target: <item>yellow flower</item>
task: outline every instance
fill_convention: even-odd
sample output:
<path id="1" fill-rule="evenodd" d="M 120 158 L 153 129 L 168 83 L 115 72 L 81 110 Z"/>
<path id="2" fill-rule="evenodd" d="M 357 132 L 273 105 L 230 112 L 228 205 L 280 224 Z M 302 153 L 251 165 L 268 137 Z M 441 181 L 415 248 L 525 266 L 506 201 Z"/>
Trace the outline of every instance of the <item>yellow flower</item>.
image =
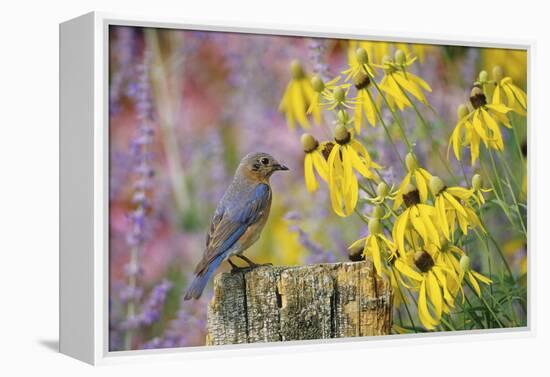
<path id="1" fill-rule="evenodd" d="M 442 314 L 445 310 L 447 305 L 453 308 L 454 304 L 454 298 L 450 293 L 447 287 L 447 277 L 445 273 L 449 268 L 435 260 L 433 256 L 426 250 L 421 250 L 414 253 L 413 266 L 409 265 L 405 260 L 399 259 L 395 261 L 395 267 L 405 276 L 411 281 L 418 290 L 418 314 L 421 322 L 426 329 L 431 330 L 439 324 Z"/>
<path id="2" fill-rule="evenodd" d="M 370 179 L 376 179 L 371 169 L 377 169 L 381 168 L 378 164 L 374 163 L 365 147 L 352 137 L 354 136 L 341 124 L 338 124 L 335 129 L 335 144 L 333 144 L 328 157 L 328 165 L 329 177 L 328 182 L 332 207 L 336 214 L 342 217 L 348 216 L 352 213 L 356 206 L 358 198 L 358 182 L 354 170 L 364 177 Z"/>
<path id="3" fill-rule="evenodd" d="M 440 236 L 433 222 L 433 218 L 435 214 L 435 208 L 427 204 L 421 203 L 419 191 L 416 187 L 409 183 L 403 191 L 403 199 L 407 207 L 396 219 L 392 231 L 392 238 L 397 243 L 398 249 L 401 254 L 405 254 L 405 240 L 407 239 L 411 247 L 416 248 L 418 236 L 422 239 L 424 246 L 433 243 L 439 247 L 440 245 Z"/>
<path id="4" fill-rule="evenodd" d="M 428 184 L 431 178 L 431 174 L 423 168 L 419 167 L 417 163 L 416 158 L 412 153 L 407 153 L 405 160 L 408 172 L 400 185 L 396 195 L 393 207 L 396 211 L 403 202 L 403 197 L 405 189 L 414 177 L 420 196 L 420 202 L 426 202 L 428 197 Z"/>
<path id="5" fill-rule="evenodd" d="M 354 115 L 354 124 L 356 132 L 359 133 L 361 129 L 361 125 L 363 122 L 363 115 L 364 113 L 369 124 L 374 127 L 376 126 L 376 120 L 377 106 L 370 91 L 371 79 L 367 74 L 360 72 L 354 79 L 354 85 L 357 90 L 357 96 L 355 99 L 356 103 Z"/>
<path id="6" fill-rule="evenodd" d="M 500 123 L 509 128 L 512 128 L 506 115 L 511 109 L 502 104 L 487 104 L 486 96 L 479 87 L 473 87 L 471 94 L 470 101 L 474 109 L 471 113 L 463 104 L 459 108 L 459 120 L 450 138 L 448 149 L 448 154 L 452 146 L 456 158 L 460 161 L 460 146 L 469 144 L 471 151 L 471 163 L 474 165 L 479 156 L 479 151 L 480 139 L 487 148 L 503 151 L 504 145 L 502 135 L 498 123 Z"/>
<path id="7" fill-rule="evenodd" d="M 392 46 L 392 44 L 387 42 L 373 41 L 367 41 L 363 40 L 359 41 L 355 40 L 350 40 L 348 46 L 348 64 L 351 66 L 353 63 L 355 57 L 355 53 L 359 47 L 366 51 L 370 61 L 380 61 L 386 55 L 390 54 Z"/>
<path id="8" fill-rule="evenodd" d="M 406 107 L 413 107 L 406 93 L 409 93 L 423 104 L 429 106 L 426 98 L 422 90 L 432 92 L 431 88 L 424 80 L 410 72 L 406 71 L 406 67 L 414 63 L 417 57 L 406 56 L 402 50 L 397 50 L 395 54 L 395 61 L 388 56 L 385 57 L 382 63 L 379 67 L 383 68 L 385 75 L 382 79 L 379 85 L 380 89 L 388 95 L 388 101 L 391 107 L 397 106 L 401 111 Z"/>
<path id="9" fill-rule="evenodd" d="M 318 172 L 317 173 L 324 181 L 328 181 L 328 166 L 322 152 L 325 147 L 325 144 L 320 144 L 314 137 L 307 133 L 302 135 L 301 140 L 305 152 L 304 163 L 304 174 L 306 186 L 309 191 L 313 192 L 318 189 L 318 185 L 314 170 Z"/>
<path id="10" fill-rule="evenodd" d="M 467 277 L 477 295 L 481 298 L 481 292 L 480 287 L 478 281 L 486 285 L 492 284 L 492 280 L 485 276 L 471 269 L 470 262 L 470 258 L 465 254 L 461 257 L 460 264 L 462 272 L 459 278 L 460 278 L 461 282 L 464 277 Z"/>
<path id="11" fill-rule="evenodd" d="M 339 81 L 340 77 L 339 75 L 325 84 L 319 76 L 316 75 L 311 78 L 311 84 L 314 91 L 314 95 L 310 105 L 307 110 L 307 114 L 321 114 L 321 99 L 329 100 L 331 98 L 331 94 L 337 86 L 336 83 Z M 345 88 L 349 87 L 349 85 L 345 84 L 341 87 Z"/>
<path id="12" fill-rule="evenodd" d="M 386 199 L 395 200 L 397 191 L 394 191 L 394 186 L 390 187 L 384 182 L 380 182 L 376 188 L 376 192 L 377 196 L 373 198 L 367 198 L 368 201 L 374 204 L 379 204 L 383 203 Z"/>
<path id="13" fill-rule="evenodd" d="M 322 98 L 324 101 L 319 103 L 321 108 L 328 108 L 328 110 L 341 109 L 345 108 L 352 109 L 355 102 L 354 100 L 350 100 L 347 96 L 349 89 L 349 85 L 346 84 L 338 86 L 335 86 L 330 90 L 325 93 L 322 93 Z"/>
<path id="14" fill-rule="evenodd" d="M 514 84 L 511 77 L 504 77 L 503 69 L 499 66 L 495 66 L 493 69 L 493 77 L 495 81 L 495 88 L 493 93 L 492 102 L 494 104 L 502 104 L 512 109 L 519 114 L 526 115 L 527 105 L 527 96 L 525 92 Z"/>
<path id="15" fill-rule="evenodd" d="M 435 218 L 444 237 L 448 240 L 454 239 L 455 221 L 457 220 L 462 231 L 465 236 L 468 232 L 468 227 L 479 227 L 483 232 L 484 230 L 476 214 L 468 204 L 469 200 L 473 197 L 474 193 L 473 189 L 467 189 L 459 187 L 446 187 L 440 177 L 432 176 L 429 183 L 429 187 L 434 197 L 435 214 Z"/>
<path id="16" fill-rule="evenodd" d="M 351 79 L 355 79 L 361 75 L 366 75 L 370 78 L 375 77 L 375 71 L 373 67 L 369 61 L 369 56 L 366 50 L 362 47 L 358 47 L 355 51 L 351 48 L 348 48 L 348 63 L 349 67 L 341 73 L 347 75 L 345 79 L 346 82 Z"/>
<path id="17" fill-rule="evenodd" d="M 375 213 L 373 218 L 368 222 L 369 231 L 369 235 L 354 242 L 349 248 L 350 249 L 356 248 L 363 243 L 363 256 L 372 260 L 376 271 L 379 276 L 382 276 L 382 272 L 385 267 L 385 263 L 383 264 L 382 259 L 389 260 L 395 257 L 396 248 L 394 243 L 383 234 L 379 216 Z M 380 206 L 375 208 L 377 208 L 381 210 Z"/>
<path id="18" fill-rule="evenodd" d="M 485 199 L 483 195 L 483 193 L 491 192 L 493 190 L 491 189 L 486 189 L 482 188 L 482 178 L 479 174 L 475 174 L 472 178 L 472 190 L 474 191 L 474 195 L 473 197 L 479 206 L 483 205 L 485 203 Z"/>
<path id="19" fill-rule="evenodd" d="M 309 79 L 298 61 L 292 61 L 291 66 L 292 78 L 286 88 L 279 106 L 279 111 L 285 113 L 288 124 L 290 128 L 294 129 L 296 121 L 307 130 L 310 126 L 307 116 L 307 112 L 314 99 L 314 91 Z M 315 122 L 319 125 L 321 114 L 320 109 L 314 108 L 312 112 Z"/>
<path id="20" fill-rule="evenodd" d="M 447 287 L 451 295 L 455 298 L 461 287 L 460 283 L 461 281 L 460 276 L 462 272 L 460 265 L 460 257 L 464 255 L 464 251 L 442 238 L 440 248 L 438 248 L 434 245 L 429 245 L 426 249 L 430 251 L 430 254 L 434 256 L 439 263 L 447 267 L 445 273 L 448 278 L 447 281 Z"/>

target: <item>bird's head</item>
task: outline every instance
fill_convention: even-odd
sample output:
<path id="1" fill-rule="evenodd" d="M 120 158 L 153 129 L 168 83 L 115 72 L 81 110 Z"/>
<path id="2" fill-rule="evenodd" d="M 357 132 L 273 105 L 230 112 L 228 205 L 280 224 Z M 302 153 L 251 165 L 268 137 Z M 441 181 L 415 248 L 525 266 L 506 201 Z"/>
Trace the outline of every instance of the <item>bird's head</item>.
<path id="1" fill-rule="evenodd" d="M 270 155 L 266 153 L 250 153 L 243 158 L 239 166 L 240 172 L 251 179 L 261 181 L 263 182 L 269 180 L 270 176 L 275 172 L 289 170 L 287 167 L 281 164 L 274 158 Z"/>

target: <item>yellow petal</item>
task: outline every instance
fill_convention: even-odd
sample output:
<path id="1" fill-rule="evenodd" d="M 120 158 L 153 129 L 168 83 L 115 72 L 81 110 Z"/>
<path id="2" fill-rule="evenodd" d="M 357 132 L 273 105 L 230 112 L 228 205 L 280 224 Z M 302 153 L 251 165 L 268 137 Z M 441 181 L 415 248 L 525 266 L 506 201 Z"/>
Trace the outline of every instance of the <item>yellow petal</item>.
<path id="1" fill-rule="evenodd" d="M 436 278 L 433 272 L 428 272 L 427 279 L 427 292 L 431 302 L 434 304 L 436 318 L 439 319 L 441 318 L 443 304 L 442 299 L 441 291 Z"/>
<path id="2" fill-rule="evenodd" d="M 307 153 L 304 158 L 304 169 L 305 181 L 307 189 L 311 192 L 315 192 L 318 188 L 318 184 L 313 171 L 313 162 L 311 153 Z"/>
<path id="3" fill-rule="evenodd" d="M 433 329 L 437 323 L 432 317 L 430 313 L 427 305 L 426 294 L 426 284 L 424 279 L 421 284 L 419 293 L 418 298 L 418 311 L 419 317 L 423 325 L 429 330 Z"/>

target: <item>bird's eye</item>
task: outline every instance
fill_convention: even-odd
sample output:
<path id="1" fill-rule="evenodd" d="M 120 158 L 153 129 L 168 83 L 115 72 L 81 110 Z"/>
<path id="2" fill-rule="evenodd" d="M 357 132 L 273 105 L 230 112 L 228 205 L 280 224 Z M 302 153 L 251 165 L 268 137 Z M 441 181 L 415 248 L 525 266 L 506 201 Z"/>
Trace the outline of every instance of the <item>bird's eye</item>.
<path id="1" fill-rule="evenodd" d="M 260 160 L 263 165 L 268 165 L 269 161 L 269 159 L 264 157 L 265 158 L 263 158 Z"/>

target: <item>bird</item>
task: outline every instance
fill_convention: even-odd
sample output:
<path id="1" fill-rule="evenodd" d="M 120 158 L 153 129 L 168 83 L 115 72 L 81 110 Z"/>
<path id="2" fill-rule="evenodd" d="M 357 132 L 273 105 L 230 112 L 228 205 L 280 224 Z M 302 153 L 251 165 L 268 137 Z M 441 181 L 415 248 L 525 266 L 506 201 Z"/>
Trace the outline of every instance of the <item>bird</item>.
<path id="1" fill-rule="evenodd" d="M 272 192 L 269 180 L 274 172 L 289 170 L 286 166 L 282 165 L 268 153 L 248 153 L 241 161 L 236 171 L 232 182 L 226 190 L 219 203 L 214 213 L 206 239 L 206 246 L 202 259 L 197 265 L 194 272 L 195 276 L 184 296 L 184 300 L 199 299 L 207 283 L 215 271 L 226 259 L 235 272 L 243 269 L 235 264 L 230 258 L 236 256 L 249 264 L 244 269 L 254 268 L 262 265 L 254 263 L 242 253 L 258 240 L 269 215 L 272 198 Z"/>

